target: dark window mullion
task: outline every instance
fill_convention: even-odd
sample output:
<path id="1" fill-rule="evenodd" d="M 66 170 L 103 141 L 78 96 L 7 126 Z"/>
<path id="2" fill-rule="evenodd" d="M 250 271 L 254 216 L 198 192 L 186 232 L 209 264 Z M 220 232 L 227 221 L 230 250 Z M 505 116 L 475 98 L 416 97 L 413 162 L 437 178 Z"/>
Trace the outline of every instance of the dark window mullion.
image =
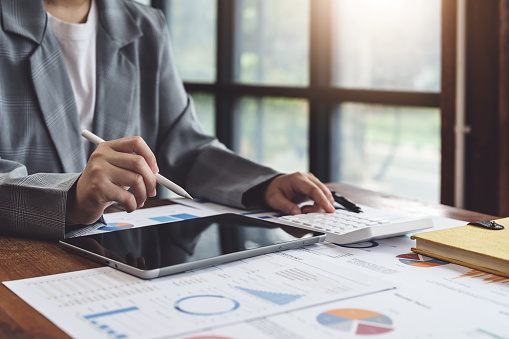
<path id="1" fill-rule="evenodd" d="M 233 149 L 234 145 L 234 118 L 235 98 L 228 92 L 227 87 L 221 86 L 234 83 L 234 72 L 235 52 L 234 48 L 235 16 L 235 0 L 217 0 L 217 55 L 216 59 L 217 75 L 215 90 L 216 98 L 215 102 L 216 114 L 216 135 L 220 141 L 224 143 L 228 148 Z"/>
<path id="2" fill-rule="evenodd" d="M 440 186 L 441 198 L 440 202 L 443 204 L 454 206 L 455 202 L 455 173 L 456 169 L 455 159 L 456 143 L 454 130 L 456 123 L 456 59 L 457 31 L 457 0 L 442 0 L 441 35 L 441 47 L 442 51 L 441 62 L 441 91 L 440 98 L 441 120 L 441 182 Z"/>
<path id="3" fill-rule="evenodd" d="M 332 6 L 332 0 L 310 0 L 310 83 L 309 88 L 311 93 L 318 89 L 330 86 L 332 73 L 331 65 L 332 51 L 331 53 L 332 18 L 331 14 Z M 309 100 L 310 119 L 309 126 L 309 148 L 310 170 L 322 181 L 330 181 L 331 175 L 330 148 L 331 132 L 329 127 L 331 119 L 333 106 L 331 101 L 327 100 L 320 100 L 312 96 Z"/>
<path id="4" fill-rule="evenodd" d="M 185 85 L 187 91 L 194 92 L 205 92 L 210 93 L 221 92 L 225 92 L 235 96 L 257 96 L 262 97 L 266 96 L 296 98 L 302 98 L 319 102 L 326 101 L 336 105 L 342 102 L 352 102 L 398 106 L 425 107 L 429 107 L 436 108 L 440 107 L 440 94 L 436 93 L 416 92 L 401 92 L 395 91 L 373 90 L 346 89 L 342 88 L 321 86 L 313 86 L 311 89 L 306 87 L 271 86 L 259 85 L 229 84 L 218 84 L 194 83 L 187 82 Z"/>

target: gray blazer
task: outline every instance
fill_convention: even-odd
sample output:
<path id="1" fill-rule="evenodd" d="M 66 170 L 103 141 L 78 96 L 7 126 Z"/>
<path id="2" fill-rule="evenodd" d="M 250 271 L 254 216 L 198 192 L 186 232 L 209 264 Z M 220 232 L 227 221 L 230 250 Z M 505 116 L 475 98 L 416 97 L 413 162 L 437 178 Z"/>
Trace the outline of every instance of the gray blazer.
<path id="1" fill-rule="evenodd" d="M 213 137 L 204 134 L 197 120 L 192 100 L 186 94 L 176 69 L 164 17 L 160 11 L 131 1 L 117 0 L 97 0 L 99 19 L 97 42 L 97 91 L 93 132 L 106 140 L 136 135 L 142 136 L 156 155 L 161 173 L 186 189 L 191 195 L 242 208 L 243 194 L 251 188 L 273 177 L 277 172 L 242 158 L 227 149 Z M 0 15 L 2 26 L 0 32 L 0 233 L 55 239 L 65 237 L 65 214 L 67 193 L 85 167 L 88 156 L 83 148 L 75 99 L 59 45 L 48 22 L 42 0 L 0 0 Z"/>

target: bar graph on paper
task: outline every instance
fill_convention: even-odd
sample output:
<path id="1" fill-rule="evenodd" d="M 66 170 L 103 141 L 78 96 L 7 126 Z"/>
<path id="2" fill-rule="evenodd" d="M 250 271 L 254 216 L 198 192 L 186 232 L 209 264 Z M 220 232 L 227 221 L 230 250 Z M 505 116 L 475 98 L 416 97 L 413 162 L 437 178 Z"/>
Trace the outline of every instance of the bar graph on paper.
<path id="1" fill-rule="evenodd" d="M 296 309 L 390 288 L 393 284 L 374 279 L 357 272 L 344 269 L 339 273 L 333 273 L 308 265 L 291 255 L 279 253 L 262 256 L 218 266 L 151 280 L 142 280 L 108 267 L 3 283 L 41 313 L 74 338 L 136 338 L 186 335 L 192 332 L 286 312 Z"/>
<path id="2" fill-rule="evenodd" d="M 132 334 L 138 332 L 140 320 L 143 316 L 138 307 L 133 306 L 109 311 L 86 315 L 82 316 L 84 320 L 88 321 L 94 328 L 110 337 L 120 339 L 129 337 L 128 333 Z M 132 318 L 137 319 L 137 321 L 133 323 Z M 137 333 L 141 335 L 143 333 Z"/>

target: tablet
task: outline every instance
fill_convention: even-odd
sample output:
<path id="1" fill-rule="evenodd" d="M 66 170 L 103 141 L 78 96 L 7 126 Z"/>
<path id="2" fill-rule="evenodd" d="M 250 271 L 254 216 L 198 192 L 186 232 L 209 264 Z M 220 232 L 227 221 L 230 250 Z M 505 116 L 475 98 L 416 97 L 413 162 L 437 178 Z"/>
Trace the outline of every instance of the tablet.
<path id="1" fill-rule="evenodd" d="M 71 238 L 60 241 L 64 249 L 144 279 L 149 279 L 250 257 L 277 251 L 295 248 L 324 241 L 325 234 L 310 231 L 250 217 L 230 213 L 167 223 Z"/>

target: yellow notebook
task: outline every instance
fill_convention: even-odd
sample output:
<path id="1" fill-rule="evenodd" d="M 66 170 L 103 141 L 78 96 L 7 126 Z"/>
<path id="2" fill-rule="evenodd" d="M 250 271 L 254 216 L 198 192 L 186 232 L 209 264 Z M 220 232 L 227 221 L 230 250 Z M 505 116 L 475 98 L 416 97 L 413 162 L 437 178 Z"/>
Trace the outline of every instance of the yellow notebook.
<path id="1" fill-rule="evenodd" d="M 416 247 L 411 251 L 425 255 L 476 269 L 503 276 L 509 277 L 509 218 L 494 220 L 505 228 L 502 230 L 491 230 L 476 226 L 467 225 L 448 229 L 426 232 L 413 235 L 411 238 L 416 240 Z"/>

